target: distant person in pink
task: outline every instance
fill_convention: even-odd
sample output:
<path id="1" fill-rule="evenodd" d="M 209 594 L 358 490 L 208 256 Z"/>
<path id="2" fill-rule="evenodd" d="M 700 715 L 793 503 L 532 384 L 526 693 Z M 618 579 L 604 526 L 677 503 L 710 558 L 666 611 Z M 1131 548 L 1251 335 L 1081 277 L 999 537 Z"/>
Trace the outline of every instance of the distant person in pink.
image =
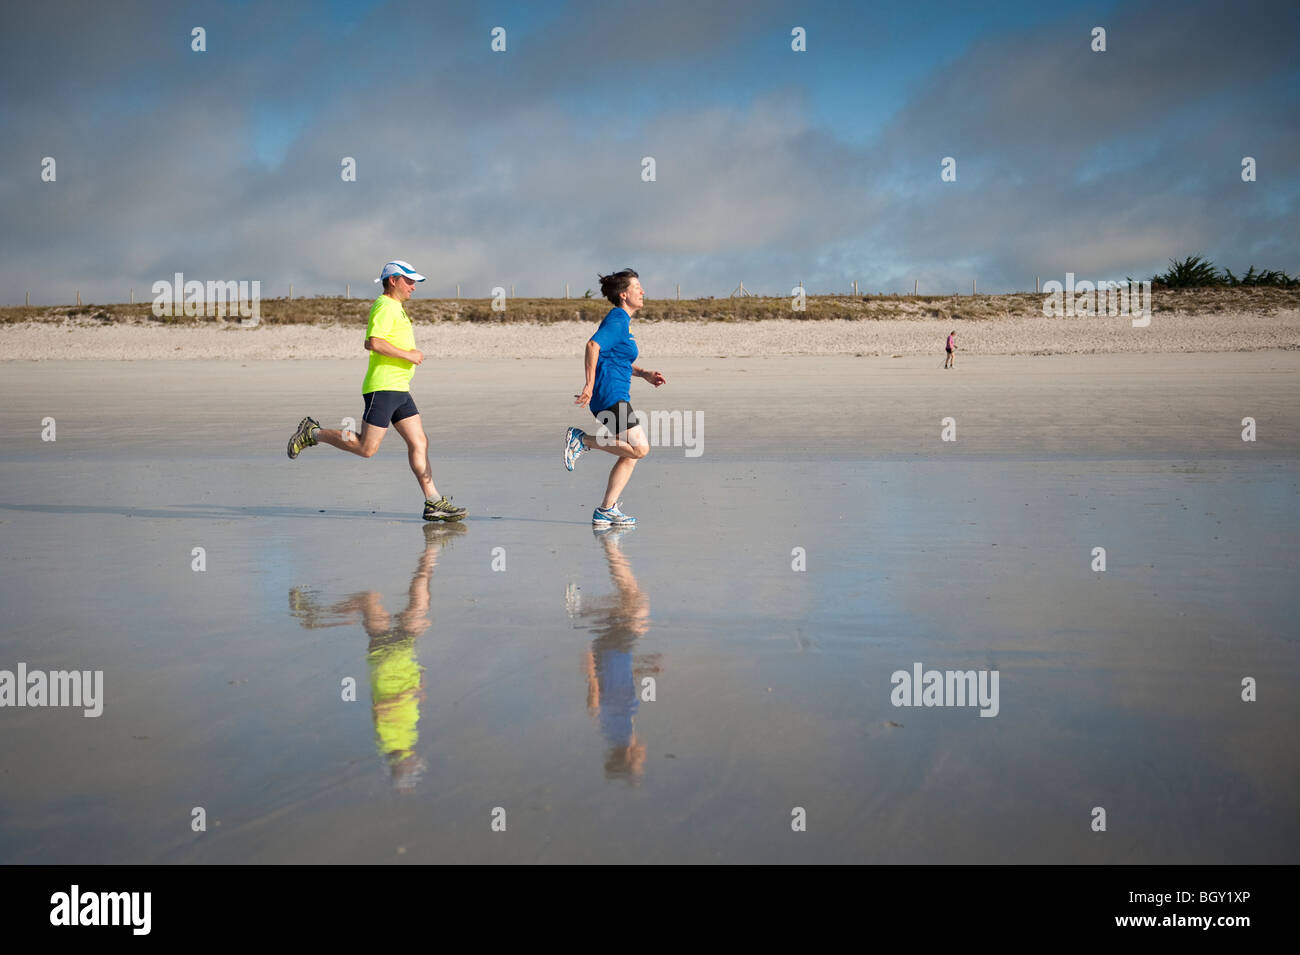
<path id="1" fill-rule="evenodd" d="M 946 350 L 946 357 L 944 367 L 946 369 L 954 367 L 954 353 L 957 348 L 955 340 L 956 332 L 954 329 L 947 338 L 945 350 Z"/>

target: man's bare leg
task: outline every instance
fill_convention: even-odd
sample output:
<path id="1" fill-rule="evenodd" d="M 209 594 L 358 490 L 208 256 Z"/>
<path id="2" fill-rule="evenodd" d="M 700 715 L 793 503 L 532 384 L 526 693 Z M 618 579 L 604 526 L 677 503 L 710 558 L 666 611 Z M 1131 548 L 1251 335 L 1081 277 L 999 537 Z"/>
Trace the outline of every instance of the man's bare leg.
<path id="1" fill-rule="evenodd" d="M 320 428 L 316 433 L 317 441 L 366 458 L 372 457 L 377 451 L 388 429 L 374 426 L 364 421 L 360 436 L 350 431 Z"/>
<path id="2" fill-rule="evenodd" d="M 394 427 L 407 443 L 409 465 L 428 501 L 438 501 L 441 497 L 431 477 L 431 467 L 427 457 L 428 439 L 422 425 L 421 415 L 417 414 L 393 423 Z"/>

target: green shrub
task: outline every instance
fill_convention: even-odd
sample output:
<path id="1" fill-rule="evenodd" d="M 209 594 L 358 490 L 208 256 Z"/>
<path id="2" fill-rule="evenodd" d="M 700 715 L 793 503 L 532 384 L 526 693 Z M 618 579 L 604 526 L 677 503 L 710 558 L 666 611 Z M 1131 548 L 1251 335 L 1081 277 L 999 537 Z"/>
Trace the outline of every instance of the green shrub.
<path id="1" fill-rule="evenodd" d="M 1211 262 L 1202 259 L 1198 254 L 1179 261 L 1170 258 L 1171 268 L 1161 275 L 1152 276 L 1152 287 L 1181 288 L 1196 288 L 1221 286 L 1228 284 L 1225 278 Z"/>

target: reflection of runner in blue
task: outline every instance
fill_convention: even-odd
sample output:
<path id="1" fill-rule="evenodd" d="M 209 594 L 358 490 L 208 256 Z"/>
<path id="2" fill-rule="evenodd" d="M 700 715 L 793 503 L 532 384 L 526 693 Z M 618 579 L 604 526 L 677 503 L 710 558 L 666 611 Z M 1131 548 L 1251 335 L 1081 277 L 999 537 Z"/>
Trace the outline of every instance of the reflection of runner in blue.
<path id="1" fill-rule="evenodd" d="M 626 485 L 637 462 L 649 452 L 649 441 L 630 403 L 630 381 L 634 375 L 648 381 L 657 388 L 667 380 L 660 372 L 640 369 L 634 363 L 640 351 L 630 331 L 630 319 L 644 304 L 644 293 L 635 270 L 625 269 L 612 275 L 600 276 L 601 292 L 615 307 L 608 312 L 596 332 L 587 343 L 584 362 L 585 380 L 581 393 L 575 396 L 575 404 L 588 406 L 602 427 L 611 433 L 588 434 L 572 426 L 566 430 L 565 465 L 571 471 L 579 456 L 587 450 L 600 449 L 615 455 L 618 459 L 611 469 L 603 502 L 593 513 L 592 524 L 598 527 L 634 525 L 636 520 L 621 511 L 618 498 Z"/>
<path id="2" fill-rule="evenodd" d="M 637 639 L 649 630 L 649 598 L 640 588 L 618 544 L 618 537 L 627 532 L 627 527 L 598 530 L 617 592 L 614 596 L 582 604 L 574 587 L 569 594 L 570 611 L 574 616 L 595 618 L 597 635 L 585 656 L 584 667 L 587 680 L 587 711 L 596 716 L 606 745 L 604 768 L 607 779 L 621 778 L 631 782 L 639 780 L 644 770 L 646 747 L 637 735 L 634 725 L 639 699 L 638 677 L 659 672 L 657 654 L 637 660 L 632 652 Z"/>

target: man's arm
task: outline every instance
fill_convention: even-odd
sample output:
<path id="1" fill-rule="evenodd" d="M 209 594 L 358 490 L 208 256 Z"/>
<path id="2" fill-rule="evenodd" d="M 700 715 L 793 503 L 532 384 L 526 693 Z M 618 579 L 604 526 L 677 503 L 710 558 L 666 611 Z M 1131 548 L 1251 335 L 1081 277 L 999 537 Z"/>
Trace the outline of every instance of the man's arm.
<path id="1" fill-rule="evenodd" d="M 367 341 L 367 348 L 379 354 L 409 361 L 417 365 L 421 364 L 423 360 L 423 353 L 418 350 L 405 350 L 397 347 L 385 339 L 372 335 Z"/>

